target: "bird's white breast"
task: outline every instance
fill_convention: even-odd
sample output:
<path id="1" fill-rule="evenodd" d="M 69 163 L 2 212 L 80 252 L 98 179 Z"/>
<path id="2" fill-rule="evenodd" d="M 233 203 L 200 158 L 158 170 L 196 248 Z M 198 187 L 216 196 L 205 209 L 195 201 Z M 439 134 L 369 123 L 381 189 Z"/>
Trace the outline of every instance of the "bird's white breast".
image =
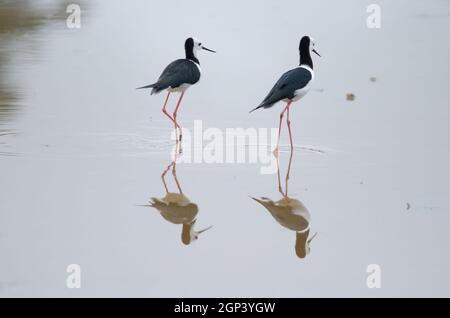
<path id="1" fill-rule="evenodd" d="M 306 95 L 309 91 L 312 85 L 312 83 L 314 80 L 314 71 L 309 67 L 305 65 L 302 65 L 298 67 L 301 68 L 303 68 L 307 70 L 311 73 L 311 79 L 306 86 L 294 92 L 294 96 L 295 96 L 293 100 L 294 102 L 299 100 Z"/>
<path id="2" fill-rule="evenodd" d="M 177 92 L 184 92 L 192 85 L 187 83 L 180 85 L 181 86 L 175 88 L 169 87 L 167 90 L 167 91 L 172 93 Z M 202 71 L 200 65 L 195 62 L 191 60 L 188 60 L 191 62 L 195 64 L 198 69 L 200 73 L 200 77 L 201 77 Z"/>
<path id="3" fill-rule="evenodd" d="M 187 83 L 183 84 L 175 88 L 169 87 L 167 90 L 167 91 L 172 93 L 179 92 L 184 92 L 192 85 L 190 84 L 185 84 Z"/>
<path id="4" fill-rule="evenodd" d="M 193 61 L 192 61 L 197 67 L 200 73 L 200 76 L 202 74 L 202 70 L 200 66 L 200 65 Z"/>

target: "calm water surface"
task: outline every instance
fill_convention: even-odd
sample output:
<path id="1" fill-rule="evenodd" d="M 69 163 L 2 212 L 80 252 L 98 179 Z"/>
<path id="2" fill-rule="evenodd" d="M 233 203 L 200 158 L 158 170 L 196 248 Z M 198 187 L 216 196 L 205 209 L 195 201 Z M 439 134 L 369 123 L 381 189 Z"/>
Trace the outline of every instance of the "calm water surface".
<path id="1" fill-rule="evenodd" d="M 378 31 L 366 28 L 367 6 L 372 1 L 318 1 L 308 4 L 297 1 L 249 1 L 213 3 L 209 1 L 164 3 L 149 1 L 82 1 L 82 29 L 67 29 L 65 21 L 66 2 L 56 1 L 0 1 L 0 296 L 54 296 L 71 297 L 94 296 L 229 296 L 255 297 L 364 296 L 450 296 L 449 251 L 450 227 L 450 109 L 448 104 L 450 1 L 391 1 L 382 3 L 382 27 Z M 218 54 L 201 53 L 203 81 L 188 91 L 179 114 L 180 123 L 192 131 L 195 120 L 202 120 L 203 128 L 276 127 L 281 106 L 249 115 L 248 111 L 257 105 L 283 71 L 298 65 L 297 43 L 303 34 L 313 35 L 322 58 L 315 58 L 316 81 L 310 94 L 291 111 L 296 149 L 290 158 L 287 135 L 283 135 L 279 166 L 279 179 L 288 199 L 279 192 L 278 174 L 261 174 L 260 163 L 219 164 L 172 162 L 171 127 L 161 112 L 164 95 L 152 96 L 134 88 L 153 81 L 168 62 L 183 56 L 183 41 L 193 34 Z M 82 289 L 66 289 L 67 265 L 78 264 L 82 267 Z M 383 273 L 381 289 L 367 289 L 367 265 L 379 264 Z M 297 14 L 286 19 L 286 5 Z M 308 252 L 304 244 L 317 232 Z M 356 94 L 353 102 L 345 100 L 348 93 Z M 285 183 L 290 162 L 290 179 Z"/>

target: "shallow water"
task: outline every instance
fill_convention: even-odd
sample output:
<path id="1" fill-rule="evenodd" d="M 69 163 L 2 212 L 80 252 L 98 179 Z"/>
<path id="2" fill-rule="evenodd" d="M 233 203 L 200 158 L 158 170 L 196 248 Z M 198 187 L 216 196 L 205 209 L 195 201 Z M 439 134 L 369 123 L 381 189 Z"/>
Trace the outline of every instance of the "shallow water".
<path id="1" fill-rule="evenodd" d="M 373 30 L 366 27 L 368 1 L 264 2 L 236 2 L 155 4 L 149 1 L 82 1 L 82 29 L 67 29 L 65 21 L 65 2 L 53 1 L 5 2 L 0 2 L 0 17 L 19 16 L 14 19 L 0 18 L 0 297 L 25 296 L 154 296 L 304 297 L 315 296 L 450 296 L 449 282 L 450 170 L 450 110 L 447 99 L 450 45 L 446 40 L 450 25 L 450 3 L 446 1 L 391 1 L 382 4 L 382 29 Z M 263 205 L 251 199 L 265 197 L 275 202 L 281 199 L 277 174 L 261 174 L 262 163 L 185 163 L 182 157 L 176 165 L 176 178 L 186 198 L 176 197 L 190 208 L 177 213 L 199 230 L 214 226 L 186 247 L 182 238 L 182 221 L 148 206 L 152 198 L 162 198 L 166 195 L 161 175 L 172 162 L 171 126 L 161 112 L 164 95 L 153 96 L 133 88 L 152 82 L 167 63 L 183 55 L 183 40 L 194 34 L 218 54 L 201 53 L 203 80 L 188 91 L 178 117 L 183 126 L 193 133 L 196 120 L 202 120 L 203 132 L 210 128 L 276 128 L 281 107 L 247 114 L 257 104 L 282 72 L 298 64 L 298 40 L 306 32 L 314 36 L 321 59 L 314 58 L 316 79 L 313 90 L 291 110 L 295 145 L 287 193 L 305 206 L 293 213 L 281 208 L 282 217 L 303 221 L 294 215 L 310 213 L 310 237 L 317 232 L 306 258 L 296 256 L 296 232 L 281 225 Z M 284 188 L 290 155 L 286 128 L 284 128 L 280 156 L 280 181 Z M 67 265 L 80 264 L 82 271 L 82 289 L 66 288 Z M 366 283 L 370 263 L 381 267 L 381 289 L 369 289 Z M 165 174 L 169 192 L 178 192 L 172 171 Z M 184 144 L 183 158 L 196 153 L 197 145 Z M 236 146 L 246 152 L 264 141 Z M 286 5 L 296 12 L 296 19 L 286 17 Z M 355 94 L 355 101 L 345 100 L 348 93 Z"/>

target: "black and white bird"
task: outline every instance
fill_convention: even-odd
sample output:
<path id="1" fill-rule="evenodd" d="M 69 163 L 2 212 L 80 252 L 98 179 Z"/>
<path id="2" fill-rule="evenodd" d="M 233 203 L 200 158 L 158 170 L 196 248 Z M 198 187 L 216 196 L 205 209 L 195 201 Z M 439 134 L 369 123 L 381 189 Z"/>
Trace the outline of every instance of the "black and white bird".
<path id="1" fill-rule="evenodd" d="M 281 131 L 281 127 L 284 114 L 287 112 L 287 122 L 289 133 L 291 149 L 293 148 L 292 136 L 290 127 L 291 123 L 289 115 L 289 110 L 292 103 L 297 101 L 304 97 L 310 89 L 314 79 L 313 62 L 311 56 L 311 51 L 319 56 L 321 55 L 314 49 L 315 44 L 313 39 L 308 36 L 304 36 L 301 40 L 299 45 L 300 59 L 300 65 L 297 67 L 283 74 L 261 104 L 251 111 L 252 112 L 261 108 L 270 108 L 279 101 L 283 101 L 287 103 L 280 115 L 280 120 L 277 146 L 274 151 L 278 151 Z"/>
<path id="2" fill-rule="evenodd" d="M 168 65 L 161 74 L 156 83 L 138 88 L 139 89 L 147 89 L 151 88 L 151 94 L 157 94 L 166 89 L 168 92 L 162 111 L 173 123 L 177 132 L 177 141 L 181 140 L 182 136 L 182 131 L 181 127 L 177 121 L 177 113 L 184 95 L 184 94 L 189 87 L 199 82 L 201 75 L 200 63 L 197 56 L 198 51 L 203 50 L 215 53 L 216 52 L 207 48 L 197 39 L 190 37 L 185 42 L 185 50 L 186 58 L 176 60 Z M 182 93 L 177 103 L 175 110 L 171 116 L 166 109 L 170 94 L 177 92 Z"/>

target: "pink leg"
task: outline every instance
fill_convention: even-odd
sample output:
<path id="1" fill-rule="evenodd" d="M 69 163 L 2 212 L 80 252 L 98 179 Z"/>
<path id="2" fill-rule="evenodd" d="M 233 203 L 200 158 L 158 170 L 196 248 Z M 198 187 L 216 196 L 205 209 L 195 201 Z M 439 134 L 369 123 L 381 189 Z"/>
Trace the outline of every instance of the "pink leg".
<path id="1" fill-rule="evenodd" d="M 290 112 L 289 110 L 292 103 L 291 100 L 286 107 L 287 107 L 287 122 L 289 133 L 290 142 L 291 148 L 291 152 L 293 148 L 293 143 L 291 129 Z"/>
<path id="2" fill-rule="evenodd" d="M 277 147 L 276 145 L 275 151 L 278 151 L 279 147 L 279 145 L 281 134 L 282 122 L 285 112 L 287 111 L 290 104 L 288 104 L 281 113 L 280 116 L 279 130 L 277 142 Z"/>
<path id="3" fill-rule="evenodd" d="M 174 112 L 173 115 L 173 116 L 175 127 L 176 130 L 178 128 L 180 132 L 180 136 L 179 140 L 181 141 L 182 137 L 182 129 L 180 125 L 178 124 L 177 119 L 177 113 L 184 95 L 184 92 L 182 92 L 180 97 Z"/>
<path id="4" fill-rule="evenodd" d="M 164 105 L 162 110 L 165 115 L 173 122 L 175 122 L 171 115 L 167 112 L 166 108 L 169 98 L 169 97 L 171 93 L 169 92 L 167 95 Z"/>

